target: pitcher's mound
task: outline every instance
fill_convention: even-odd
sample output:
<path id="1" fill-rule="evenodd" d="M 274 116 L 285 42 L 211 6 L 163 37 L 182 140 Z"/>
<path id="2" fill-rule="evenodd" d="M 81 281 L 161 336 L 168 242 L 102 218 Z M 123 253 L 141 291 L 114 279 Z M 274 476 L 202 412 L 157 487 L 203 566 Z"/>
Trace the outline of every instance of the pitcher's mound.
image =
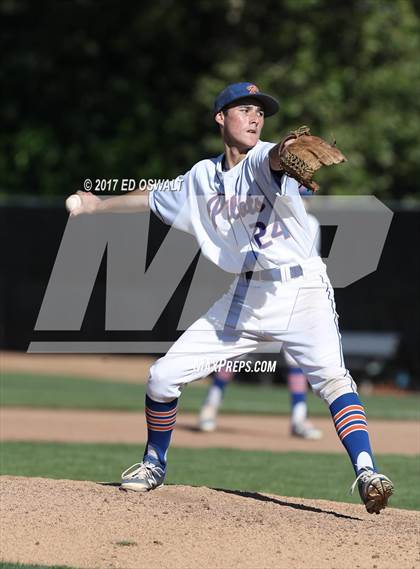
<path id="1" fill-rule="evenodd" d="M 362 506 L 315 500 L 308 500 L 201 487 L 167 486 L 153 492 L 142 494 L 121 491 L 118 486 L 78 481 L 2 476 L 0 480 L 1 492 L 1 560 L 33 564 L 62 565 L 83 568 L 115 568 L 196 569 L 205 567 L 220 568 L 324 568 L 411 568 L 416 566 L 416 535 L 419 519 L 418 512 L 390 509 L 377 516 L 368 515 Z"/>

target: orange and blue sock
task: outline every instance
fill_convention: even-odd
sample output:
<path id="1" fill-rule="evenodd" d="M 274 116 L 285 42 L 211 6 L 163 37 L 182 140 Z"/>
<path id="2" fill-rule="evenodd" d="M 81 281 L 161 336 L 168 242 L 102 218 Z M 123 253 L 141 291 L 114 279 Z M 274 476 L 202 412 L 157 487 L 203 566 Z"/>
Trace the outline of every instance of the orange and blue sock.
<path id="1" fill-rule="evenodd" d="M 145 406 L 145 410 L 148 433 L 148 438 L 144 455 L 144 459 L 148 458 L 159 462 L 162 466 L 166 466 L 167 454 L 171 439 L 172 432 L 176 422 L 177 406 L 178 398 L 168 403 L 164 403 L 156 402 L 146 395 Z"/>
<path id="2" fill-rule="evenodd" d="M 370 443 L 366 417 L 364 408 L 357 394 L 353 393 L 348 393 L 337 398 L 330 406 L 330 410 L 337 433 L 350 458 L 356 474 L 358 474 L 362 468 L 368 468 L 376 470 Z"/>
<path id="3" fill-rule="evenodd" d="M 212 383 L 208 391 L 204 405 L 210 405 L 218 409 L 223 399 L 224 394 L 226 386 L 231 380 L 233 376 L 233 373 L 223 370 L 214 373 Z"/>
<path id="4" fill-rule="evenodd" d="M 306 402 L 307 392 L 307 382 L 306 377 L 303 373 L 302 369 L 298 367 L 289 367 L 287 374 L 288 388 L 289 388 L 291 407 L 291 420 L 292 424 L 296 424 L 304 422 L 307 416 L 307 406 Z"/>

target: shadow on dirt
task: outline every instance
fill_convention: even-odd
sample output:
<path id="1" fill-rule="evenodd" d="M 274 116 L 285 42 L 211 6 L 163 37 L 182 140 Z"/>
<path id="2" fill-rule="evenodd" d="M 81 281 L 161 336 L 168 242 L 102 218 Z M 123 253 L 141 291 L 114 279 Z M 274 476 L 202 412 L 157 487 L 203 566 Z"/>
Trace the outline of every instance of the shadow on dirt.
<path id="1" fill-rule="evenodd" d="M 212 488 L 213 490 L 243 497 L 265 502 L 270 502 L 282 506 L 314 513 L 331 515 L 341 519 L 346 519 L 354 521 L 364 521 L 363 519 L 338 513 L 333 511 L 327 510 L 306 505 L 283 501 L 278 499 L 263 495 L 257 492 L 251 492 L 218 488 Z"/>
<path id="2" fill-rule="evenodd" d="M 336 518 L 357 521 L 365 521 L 361 518 L 355 517 L 328 510 L 324 510 L 320 508 L 298 503 L 282 501 L 282 500 L 261 494 L 257 492 L 251 492 L 221 488 L 210 487 L 209 489 L 228 494 L 239 496 L 243 498 L 248 498 L 264 502 L 270 502 L 280 506 L 286 507 L 298 510 L 320 514 L 324 514 L 336 517 Z M 97 482 L 98 485 L 105 486 L 120 487 L 120 482 Z M 171 486 L 176 488 L 176 485 L 169 484 L 164 486 L 166 487 Z M 200 486 L 190 486 L 193 488 L 200 488 Z M 122 491 L 126 492 L 126 490 L 119 488 Z"/>

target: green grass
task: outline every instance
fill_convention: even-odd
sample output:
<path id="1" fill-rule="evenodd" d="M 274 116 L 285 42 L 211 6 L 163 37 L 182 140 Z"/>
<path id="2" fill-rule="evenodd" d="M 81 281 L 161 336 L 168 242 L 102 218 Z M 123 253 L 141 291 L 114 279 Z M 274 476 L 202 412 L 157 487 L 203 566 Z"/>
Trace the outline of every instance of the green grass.
<path id="1" fill-rule="evenodd" d="M 1 378 L 0 391 L 0 403 L 4 406 L 24 406 L 33 407 L 116 410 L 137 411 L 143 408 L 145 386 L 133 384 L 70 377 L 4 373 Z M 280 414 L 286 416 L 289 412 L 289 394 L 285 387 L 266 387 L 258 385 L 246 385 L 234 383 L 227 388 L 222 413 Z M 419 418 L 420 398 L 417 394 L 404 397 L 377 395 L 362 398 L 367 408 L 369 419 L 415 420 Z M 205 383 L 186 387 L 182 396 L 180 408 L 185 412 L 197 413 L 208 389 Z M 324 403 L 310 393 L 308 398 L 311 416 L 328 416 L 328 409 Z"/>
<path id="2" fill-rule="evenodd" d="M 280 495 L 358 503 L 358 496 L 350 496 L 348 490 L 354 478 L 347 456 L 343 454 L 313 453 L 305 452 L 279 453 L 222 449 L 197 449 L 173 448 L 170 452 L 167 483 L 172 484 L 183 484 L 255 492 L 267 492 Z M 121 471 L 139 459 L 143 447 L 133 445 L 111 444 L 72 444 L 8 442 L 2 444 L 1 474 L 99 481 L 118 482 Z M 392 501 L 392 506 L 409 509 L 420 509 L 420 492 L 418 483 L 420 472 L 419 457 L 392 455 L 378 455 L 377 460 L 379 468 L 392 478 L 396 485 L 397 491 Z"/>
<path id="3" fill-rule="evenodd" d="M 49 565 L 35 565 L 16 563 L 12 563 L 0 561 L 0 569 L 76 569 L 68 566 L 55 565 L 51 566 Z"/>
<path id="4" fill-rule="evenodd" d="M 40 565 L 8 562 L 0 560 L 0 569 L 78 569 L 70 566 L 58 565 Z"/>

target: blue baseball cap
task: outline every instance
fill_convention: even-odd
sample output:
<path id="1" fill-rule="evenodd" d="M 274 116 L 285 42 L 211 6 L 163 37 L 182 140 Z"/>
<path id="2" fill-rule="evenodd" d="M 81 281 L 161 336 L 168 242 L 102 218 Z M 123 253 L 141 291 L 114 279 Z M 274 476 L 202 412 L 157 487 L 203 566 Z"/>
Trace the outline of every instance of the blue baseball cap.
<path id="1" fill-rule="evenodd" d="M 214 115 L 228 105 L 237 100 L 245 98 L 251 98 L 259 100 L 264 108 L 265 117 L 271 116 L 278 112 L 279 108 L 279 103 L 275 98 L 267 94 L 260 92 L 259 88 L 254 84 L 249 82 L 242 82 L 229 85 L 216 97 L 214 105 Z"/>

